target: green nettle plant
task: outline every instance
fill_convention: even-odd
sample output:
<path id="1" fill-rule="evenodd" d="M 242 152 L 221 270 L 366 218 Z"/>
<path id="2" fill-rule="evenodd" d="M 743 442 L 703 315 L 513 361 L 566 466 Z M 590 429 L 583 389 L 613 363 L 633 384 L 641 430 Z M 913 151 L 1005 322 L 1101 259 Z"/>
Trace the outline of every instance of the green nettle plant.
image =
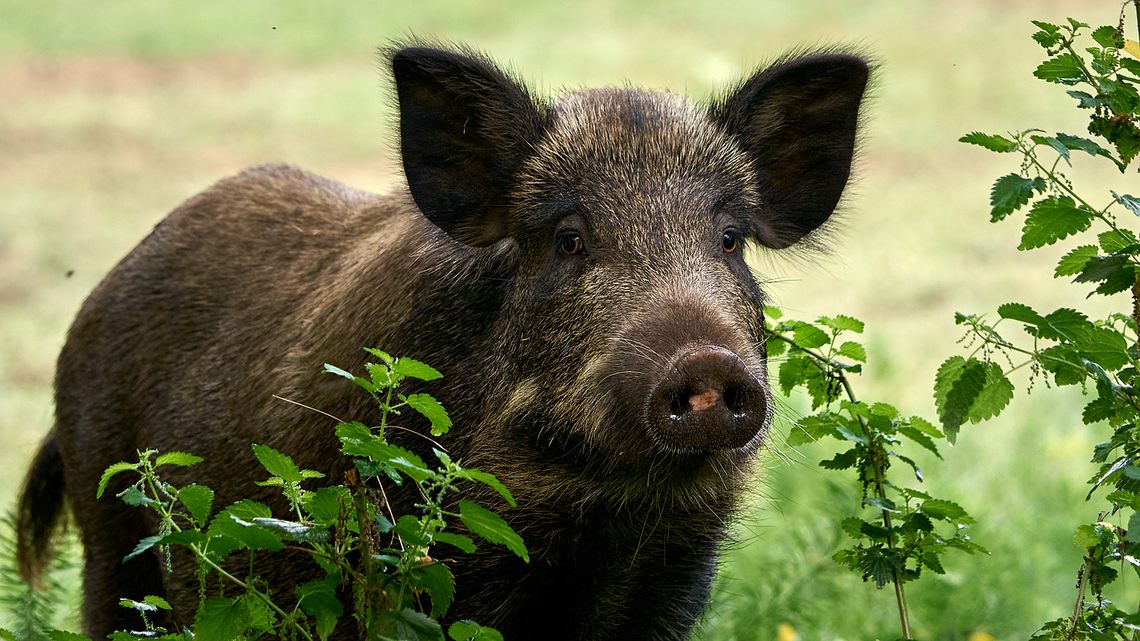
<path id="1" fill-rule="evenodd" d="M 1077 575 L 1077 593 L 1072 615 L 1044 624 L 1034 639 L 1136 639 L 1140 620 L 1134 604 L 1123 610 L 1104 598 L 1103 590 L 1125 567 L 1140 572 L 1140 392 L 1137 326 L 1140 321 L 1140 247 L 1133 216 L 1140 216 L 1140 197 L 1113 192 L 1095 197 L 1078 189 L 1066 173 L 1077 163 L 1100 161 L 1124 173 L 1140 151 L 1140 58 L 1136 42 L 1123 38 L 1123 11 L 1119 25 L 1092 29 L 1090 43 L 1087 24 L 1071 19 L 1061 26 L 1038 21 L 1034 38 L 1049 56 L 1033 73 L 1037 78 L 1063 86 L 1077 108 L 1088 112 L 1087 136 L 1028 129 L 1003 135 L 971 133 L 960 141 L 1021 157 L 1020 170 L 996 179 L 991 192 L 991 221 L 998 222 L 1025 211 L 1019 250 L 1030 250 L 1065 242 L 1075 245 L 1056 265 L 1053 278 L 1068 278 L 1094 295 L 1131 294 L 1132 300 L 1104 319 L 1091 319 L 1078 309 L 1062 308 L 1045 314 L 1015 301 L 998 307 L 996 321 L 983 316 L 958 314 L 955 321 L 965 328 L 968 355 L 948 358 L 936 374 L 935 396 L 943 431 L 952 439 L 962 425 L 994 417 L 1012 399 L 1014 387 L 1007 375 L 1015 369 L 1028 369 L 1030 383 L 1043 378 L 1047 386 L 1081 385 L 1089 398 L 1080 418 L 1086 424 L 1105 424 L 1112 435 L 1094 448 L 1091 461 L 1098 464 L 1087 499 L 1102 493 L 1095 519 L 1076 528 L 1074 542 L 1087 553 Z M 1140 0 L 1132 1 L 1140 18 Z"/>
<path id="2" fill-rule="evenodd" d="M 120 605 L 138 611 L 144 630 L 116 632 L 111 638 L 118 641 L 141 638 L 182 639 L 252 639 L 271 634 L 288 639 L 326 639 L 346 612 L 336 594 L 341 585 L 350 585 L 355 610 L 351 613 L 365 639 L 444 640 L 444 633 L 439 621 L 455 598 L 455 580 L 446 565 L 431 554 L 441 544 L 469 554 L 477 548 L 472 538 L 447 530 L 448 519 L 459 519 L 469 531 L 494 544 L 501 544 L 529 562 L 524 542 L 501 517 L 470 501 L 458 500 L 458 512 L 447 511 L 445 499 L 461 480 L 487 484 L 514 505 L 510 492 L 490 474 L 461 466 L 440 449 L 434 450 L 439 466 L 429 467 L 415 453 L 387 442 L 385 435 L 389 416 L 411 408 L 429 418 L 434 437 L 446 433 L 452 424 L 444 408 L 428 394 L 399 395 L 398 388 L 407 377 L 430 381 L 442 376 L 428 365 L 368 348 L 381 362 L 367 364 L 367 379 L 326 364 L 326 371 L 347 378 L 367 391 L 382 408 L 382 424 L 371 428 L 357 422 L 341 422 L 335 430 L 345 454 L 354 458 L 355 468 L 342 485 L 305 489 L 305 482 L 325 476 L 320 472 L 299 469 L 290 457 L 264 445 L 252 444 L 253 453 L 271 476 L 259 484 L 280 487 L 289 504 L 292 519 L 275 518 L 267 506 L 247 499 L 214 512 L 213 491 L 196 483 L 179 488 L 161 480 L 159 467 L 194 465 L 203 459 L 184 452 L 140 452 L 138 463 L 120 462 L 107 468 L 97 490 L 101 496 L 111 478 L 123 472 L 134 472 L 141 478 L 117 496 L 128 504 L 155 510 L 162 524 L 160 534 L 141 540 L 128 559 L 143 553 L 169 553 L 170 545 L 188 548 L 198 562 L 201 598 L 192 630 L 172 631 L 153 625 L 147 614 L 171 606 L 154 595 L 140 602 L 124 599 Z M 254 557 L 288 548 L 304 548 L 326 572 L 326 578 L 295 586 L 296 605 L 287 611 L 275 604 L 254 571 Z M 422 499 L 419 516 L 393 514 L 384 498 L 381 479 L 396 484 L 413 483 Z M 467 620 L 450 625 L 447 635 L 455 641 L 502 641 L 499 632 Z M 240 550 L 249 554 L 248 573 L 240 578 L 223 567 L 225 557 Z M 82 639 L 70 632 L 47 631 L 51 639 Z M 430 610 L 421 611 L 422 595 L 430 596 Z"/>
<path id="3" fill-rule="evenodd" d="M 842 519 L 841 528 L 857 543 L 834 554 L 834 561 L 855 571 L 882 590 L 888 583 L 894 585 L 903 639 L 912 637 L 903 584 L 919 578 L 925 569 L 943 575 L 942 554 L 950 549 L 988 553 L 965 533 L 974 521 L 961 506 L 951 501 L 935 498 L 923 491 L 898 485 L 887 476 L 893 462 L 903 462 L 919 483 L 924 477 L 916 462 L 899 451 L 905 439 L 941 457 L 935 440 L 945 437 L 934 425 L 918 416 L 903 417 L 897 409 L 885 403 L 870 403 L 858 400 L 847 376 L 859 373 L 867 357 L 864 346 L 853 340 L 840 340 L 849 333 L 862 334 L 864 323 L 848 316 L 821 317 L 814 323 L 795 320 L 783 321 L 780 309 L 770 307 L 766 309 L 769 358 L 782 358 L 778 371 L 778 383 L 786 396 L 799 387 L 808 392 L 814 414 L 798 420 L 786 439 L 790 447 L 829 437 L 841 441 L 848 448 L 819 465 L 829 470 L 855 470 L 867 513 Z"/>

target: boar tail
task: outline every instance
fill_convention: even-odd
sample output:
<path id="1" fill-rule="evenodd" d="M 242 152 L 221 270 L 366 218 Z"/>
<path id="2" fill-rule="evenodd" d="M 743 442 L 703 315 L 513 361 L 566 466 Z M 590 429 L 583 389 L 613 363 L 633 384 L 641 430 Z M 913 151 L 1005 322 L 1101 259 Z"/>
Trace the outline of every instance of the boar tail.
<path id="1" fill-rule="evenodd" d="M 62 456 L 52 432 L 45 440 L 30 467 L 19 501 L 15 525 L 17 540 L 17 565 L 20 576 L 26 583 L 36 589 L 42 589 L 43 575 L 53 556 L 52 537 L 63 515 L 65 483 Z"/>

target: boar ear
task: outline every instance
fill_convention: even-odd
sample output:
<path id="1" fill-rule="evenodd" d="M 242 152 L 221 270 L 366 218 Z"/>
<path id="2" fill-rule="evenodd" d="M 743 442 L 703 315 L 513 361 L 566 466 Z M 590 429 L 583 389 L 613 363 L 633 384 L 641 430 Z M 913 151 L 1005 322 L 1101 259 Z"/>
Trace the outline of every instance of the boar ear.
<path id="1" fill-rule="evenodd" d="M 426 47 L 405 47 L 390 53 L 399 104 L 401 148 L 404 169 L 413 199 L 426 217 L 457 240 L 475 246 L 488 246 L 506 236 L 507 195 L 522 164 L 543 132 L 543 112 L 522 86 L 510 79 L 489 62 L 475 55 L 467 55 Z"/>
<path id="2" fill-rule="evenodd" d="M 859 107 L 869 76 L 869 65 L 858 57 L 840 54 L 823 54 L 790 59 L 759 72 L 711 108 L 712 118 L 736 138 L 755 168 L 763 204 L 763 220 L 757 220 L 758 240 L 769 247 L 782 248 L 793 244 L 825 222 L 835 209 L 848 180 L 855 146 Z"/>

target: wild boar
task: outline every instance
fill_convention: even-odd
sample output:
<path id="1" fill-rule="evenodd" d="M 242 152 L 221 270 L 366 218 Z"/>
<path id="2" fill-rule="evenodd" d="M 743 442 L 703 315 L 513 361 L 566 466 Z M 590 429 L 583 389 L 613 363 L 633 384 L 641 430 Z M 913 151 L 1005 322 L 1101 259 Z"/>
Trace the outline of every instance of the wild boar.
<path id="1" fill-rule="evenodd" d="M 518 500 L 512 509 L 492 493 L 476 497 L 506 518 L 528 543 L 530 564 L 493 545 L 453 559 L 458 596 L 448 615 L 496 627 L 510 639 L 684 639 L 703 612 L 721 548 L 772 420 L 762 315 L 765 296 L 743 256 L 749 244 L 780 250 L 800 242 L 830 219 L 848 183 L 869 67 L 859 56 L 830 51 L 786 56 L 705 104 L 675 94 L 630 87 L 574 90 L 553 100 L 539 98 L 484 56 L 467 48 L 408 42 L 387 50 L 399 108 L 400 148 L 407 186 L 383 197 L 358 191 L 287 165 L 261 166 L 220 182 L 174 210 L 93 290 L 70 330 L 56 374 L 56 421 L 29 471 L 19 510 L 19 555 L 24 579 L 36 579 L 67 497 L 85 549 L 85 630 L 94 638 L 138 624 L 117 600 L 157 594 L 173 603 L 169 626 L 191 625 L 199 593 L 193 565 L 177 556 L 169 570 L 156 554 L 122 560 L 156 525 L 146 511 L 94 494 L 104 468 L 146 449 L 194 452 L 206 462 L 169 473 L 173 483 L 199 482 L 216 490 L 215 507 L 250 497 L 285 511 L 276 490 L 254 485 L 267 476 L 250 452 L 250 442 L 268 444 L 338 483 L 349 466 L 327 418 L 274 395 L 367 423 L 379 423 L 377 407 L 349 382 L 321 373 L 324 362 L 361 372 L 368 345 L 430 363 L 446 376 L 425 388 L 450 410 L 455 426 L 440 442 L 454 458 L 498 476 Z M 258 571 L 281 596 L 322 573 L 303 553 L 265 556 Z M 390 438 L 430 459 L 430 443 L 405 431 Z M 387 493 L 396 510 L 411 511 L 417 497 L 393 487 Z M 341 623 L 334 636 L 352 638 L 356 627 Z M 404 415 L 404 426 L 425 433 L 426 425 Z"/>

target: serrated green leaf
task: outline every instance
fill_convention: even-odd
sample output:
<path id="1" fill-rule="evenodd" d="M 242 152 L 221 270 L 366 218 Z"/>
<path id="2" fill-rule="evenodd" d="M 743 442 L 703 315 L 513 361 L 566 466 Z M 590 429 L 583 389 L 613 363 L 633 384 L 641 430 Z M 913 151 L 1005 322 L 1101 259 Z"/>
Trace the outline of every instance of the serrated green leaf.
<path id="1" fill-rule="evenodd" d="M 189 546 L 202 546 L 206 544 L 209 538 L 207 534 L 198 530 L 189 529 L 173 532 L 161 537 L 154 545 L 163 546 L 175 544 Z"/>
<path id="2" fill-rule="evenodd" d="M 1073 537 L 1073 542 L 1080 548 L 1088 549 L 1096 547 L 1100 542 L 1100 536 L 1098 535 L 1096 526 L 1091 524 L 1086 524 L 1078 527 Z"/>
<path id="3" fill-rule="evenodd" d="M 1140 247 L 1140 243 L 1123 249 L 1119 256 L 1125 256 L 1129 259 L 1124 261 L 1122 265 L 1109 273 L 1094 292 L 1102 295 L 1111 295 L 1122 291 L 1129 290 L 1140 280 L 1140 267 L 1133 261 L 1137 252 Z"/>
<path id="4" fill-rule="evenodd" d="M 431 617 L 436 619 L 443 618 L 455 597 L 455 580 L 450 570 L 444 565 L 440 563 L 431 563 L 412 572 L 411 579 L 412 586 L 418 589 L 428 592 L 432 601 Z"/>
<path id="5" fill-rule="evenodd" d="M 1098 256 L 1098 247 L 1091 245 L 1085 245 L 1074 249 L 1061 258 L 1055 270 L 1054 277 L 1058 277 L 1075 275 L 1084 271 L 1089 260 Z"/>
<path id="6" fill-rule="evenodd" d="M 920 512 L 913 512 L 905 518 L 905 528 L 912 532 L 934 532 L 934 527 L 933 523 L 928 516 Z"/>
<path id="7" fill-rule="evenodd" d="M 913 416 L 908 420 L 911 427 L 920 431 L 925 434 L 935 438 L 943 438 L 944 434 L 931 423 L 922 417 L 917 416 Z"/>
<path id="8" fill-rule="evenodd" d="M 360 377 L 330 364 L 325 364 L 324 368 L 326 372 L 345 378 L 351 381 L 355 384 L 372 393 L 376 393 L 378 390 L 377 386 L 367 379 Z"/>
<path id="9" fill-rule="evenodd" d="M 278 550 L 284 547 L 280 540 L 270 532 L 252 523 L 255 518 L 271 518 L 272 514 L 268 506 L 247 499 L 232 505 L 215 515 L 207 531 L 211 536 L 220 535 L 227 536 L 244 546 L 253 549 L 261 549 Z"/>
<path id="10" fill-rule="evenodd" d="M 1108 48 L 1121 48 L 1123 45 L 1120 35 L 1115 27 L 1107 26 L 1103 26 L 1096 29 L 1092 34 L 1092 38 L 1103 47 Z"/>
<path id="11" fill-rule="evenodd" d="M 366 363 L 365 368 L 369 373 L 371 380 L 371 384 L 378 390 L 385 390 L 398 385 L 404 377 L 392 371 L 392 366 L 384 363 Z"/>
<path id="12" fill-rule="evenodd" d="M 157 467 L 165 465 L 190 466 L 203 461 L 201 457 L 185 452 L 174 451 L 159 455 L 156 459 L 154 465 Z"/>
<path id="13" fill-rule="evenodd" d="M 233 552 L 243 547 L 242 543 L 228 536 L 220 534 L 210 535 L 203 548 L 204 553 L 210 558 L 216 562 L 220 562 Z"/>
<path id="14" fill-rule="evenodd" d="M 864 574 L 864 579 L 871 579 L 879 589 L 892 581 L 896 570 L 902 570 L 896 560 L 884 554 L 880 548 L 870 548 L 864 554 L 859 564 Z"/>
<path id="15" fill-rule="evenodd" d="M 791 427 L 786 440 L 789 446 L 794 447 L 807 443 L 816 441 L 826 436 L 840 437 L 837 431 L 839 427 L 843 427 L 845 422 L 842 418 L 829 412 L 824 412 L 820 414 L 805 417 Z"/>
<path id="16" fill-rule="evenodd" d="M 338 620 L 344 613 L 344 607 L 336 597 L 335 592 L 336 582 L 333 577 L 327 577 L 322 580 L 309 582 L 297 587 L 295 592 L 300 606 L 317 621 L 317 631 L 321 639 L 327 639 L 334 629 Z"/>
<path id="17" fill-rule="evenodd" d="M 790 357 L 780 364 L 778 377 L 781 388 L 785 395 L 790 394 L 794 388 L 806 384 L 810 379 L 821 375 L 818 367 L 810 360 L 801 356 L 795 357 Z"/>
<path id="18" fill-rule="evenodd" d="M 1119 332 L 1109 327 L 1100 327 L 1092 330 L 1084 335 L 1075 344 L 1082 356 L 1109 371 L 1114 371 L 1119 369 L 1130 362 L 1127 339 Z"/>
<path id="19" fill-rule="evenodd" d="M 1135 215 L 1140 216 L 1140 198 L 1135 197 L 1127 194 L 1123 195 L 1118 194 L 1114 191 L 1111 191 L 1112 196 L 1116 202 L 1124 206 L 1128 209 Z"/>
<path id="20" fill-rule="evenodd" d="M 98 485 L 96 499 L 101 498 L 111 478 L 120 473 L 126 471 L 134 471 L 138 469 L 138 464 L 120 462 L 110 465 L 104 472 Z"/>
<path id="21" fill-rule="evenodd" d="M 118 604 L 121 607 L 132 609 L 142 612 L 153 612 L 158 610 L 157 605 L 144 601 L 136 601 L 131 599 L 121 598 Z"/>
<path id="22" fill-rule="evenodd" d="M 1041 326 L 1038 333 L 1039 337 L 1058 341 L 1062 340 L 1077 341 L 1080 337 L 1094 329 L 1093 325 L 1082 312 L 1067 308 L 1060 308 L 1044 317 L 1046 324 Z"/>
<path id="23" fill-rule="evenodd" d="M 1073 282 L 1099 282 L 1106 281 L 1125 268 L 1129 258 L 1123 255 L 1103 256 L 1098 256 L 1089 259 L 1081 273 L 1075 278 Z"/>
<path id="24" fill-rule="evenodd" d="M 921 555 L 921 562 L 923 566 L 938 574 L 943 575 L 946 573 L 942 565 L 938 554 L 932 551 L 929 551 Z"/>
<path id="25" fill-rule="evenodd" d="M 822 346 L 826 344 L 831 340 L 828 334 L 811 324 L 800 322 L 794 327 L 793 334 L 793 339 L 796 345 L 804 349 L 814 349 Z"/>
<path id="26" fill-rule="evenodd" d="M 889 404 L 881 402 L 877 402 L 869 405 L 869 411 L 870 417 L 882 417 L 890 421 L 892 421 L 899 416 L 899 411 L 893 406 Z"/>
<path id="27" fill-rule="evenodd" d="M 461 620 L 451 625 L 448 630 L 448 636 L 455 641 L 503 641 L 504 637 L 497 631 L 491 628 L 481 626 L 474 622 L 469 620 Z"/>
<path id="28" fill-rule="evenodd" d="M 137 556 L 149 550 L 164 537 L 157 535 L 155 536 L 145 537 L 138 542 L 132 552 L 127 555 L 123 560 L 124 562 Z"/>
<path id="29" fill-rule="evenodd" d="M 917 463 L 908 457 L 902 455 L 890 450 L 887 450 L 887 454 L 904 462 L 911 467 L 918 481 L 922 482 L 924 479 L 922 472 Z"/>
<path id="30" fill-rule="evenodd" d="M 889 512 L 898 514 L 900 512 L 894 502 L 888 498 L 872 496 L 874 497 L 868 497 L 864 502 L 867 506 Z"/>
<path id="31" fill-rule="evenodd" d="M 443 631 L 439 623 L 426 615 L 410 608 L 406 608 L 399 612 L 391 610 L 383 610 L 376 614 L 372 624 L 369 628 L 369 633 L 379 633 L 383 639 L 394 639 L 428 641 L 443 640 Z"/>
<path id="32" fill-rule="evenodd" d="M 1084 231 L 1091 225 L 1093 212 L 1076 205 L 1072 198 L 1065 196 L 1050 196 L 1035 203 L 1026 217 L 1022 232 L 1022 240 L 1017 249 L 1022 250 L 1033 249 L 1056 243 L 1072 234 Z"/>
<path id="33" fill-rule="evenodd" d="M 1140 544 L 1140 512 L 1134 512 L 1130 517 L 1124 541 L 1135 544 Z"/>
<path id="34" fill-rule="evenodd" d="M 400 358 L 395 361 L 393 367 L 394 371 L 406 377 L 412 377 L 427 381 L 435 380 L 443 377 L 443 375 L 430 366 L 416 360 L 408 358 Z"/>
<path id="35" fill-rule="evenodd" d="M 869 442 L 867 437 L 861 434 L 856 433 L 846 426 L 842 426 L 837 429 L 838 436 L 844 440 L 845 440 L 859 444 L 866 444 Z"/>
<path id="36" fill-rule="evenodd" d="M 968 420 L 972 405 L 984 389 L 986 378 L 986 371 L 982 362 L 972 358 L 967 360 L 959 356 L 955 356 L 946 360 L 936 373 L 935 390 L 936 406 L 944 433 L 950 443 L 954 443 L 960 426 Z"/>
<path id="37" fill-rule="evenodd" d="M 195 637 L 203 639 L 237 639 L 247 629 L 249 622 L 249 612 L 246 603 L 240 599 L 220 598 L 213 598 L 201 602 L 195 616 Z"/>
<path id="38" fill-rule="evenodd" d="M 838 355 L 842 357 L 861 362 L 866 362 L 866 354 L 864 346 L 857 342 L 849 341 L 843 343 L 838 350 Z"/>
<path id="39" fill-rule="evenodd" d="M 385 534 L 393 530 L 395 527 L 388 519 L 381 514 L 379 513 L 373 515 L 373 521 L 377 523 L 378 530 L 381 534 Z"/>
<path id="40" fill-rule="evenodd" d="M 902 425 L 897 428 L 899 432 L 921 446 L 932 452 L 941 459 L 942 458 L 938 450 L 936 445 L 930 436 L 915 428 L 909 425 Z"/>
<path id="41" fill-rule="evenodd" d="M 860 334 L 864 332 L 865 324 L 861 321 L 852 317 L 844 315 L 838 315 L 834 317 L 821 317 L 817 320 L 820 324 L 840 332 L 847 331 Z"/>
<path id="42" fill-rule="evenodd" d="M 970 525 L 975 523 L 974 519 L 959 505 L 951 501 L 938 499 L 928 499 L 923 502 L 918 510 L 933 520 L 943 520 L 964 525 Z"/>
<path id="43" fill-rule="evenodd" d="M 1099 97 L 1095 97 L 1083 91 L 1070 90 L 1065 93 L 1079 100 L 1078 108 L 1093 109 L 1101 106 L 1104 104 L 1104 100 Z"/>
<path id="44" fill-rule="evenodd" d="M 1044 318 L 1030 307 L 1020 303 L 1007 303 L 998 307 L 998 314 L 1004 319 L 1015 320 L 1034 325 L 1041 325 L 1046 322 Z"/>
<path id="45" fill-rule="evenodd" d="M 472 468 L 460 468 L 459 475 L 463 478 L 476 482 L 484 484 L 494 489 L 513 507 L 516 505 L 515 501 L 511 493 L 494 475 Z"/>
<path id="46" fill-rule="evenodd" d="M 303 543 L 318 542 L 326 542 L 329 538 L 329 532 L 326 527 L 310 523 L 297 522 L 265 517 L 258 517 L 250 521 L 255 525 L 288 537 L 295 541 Z"/>
<path id="47" fill-rule="evenodd" d="M 964 551 L 972 555 L 979 552 L 988 556 L 990 553 L 986 548 L 970 540 L 968 536 L 960 535 L 946 541 L 947 546 Z"/>
<path id="48" fill-rule="evenodd" d="M 252 444 L 252 448 L 255 455 L 269 473 L 282 479 L 287 483 L 299 483 L 303 478 L 299 469 L 292 458 L 268 446 L 257 444 Z"/>
<path id="49" fill-rule="evenodd" d="M 166 600 L 161 597 L 151 595 L 143 597 L 143 602 L 153 606 L 158 609 L 171 610 L 172 608 Z"/>
<path id="50" fill-rule="evenodd" d="M 982 388 L 971 404 L 968 416 L 971 423 L 977 423 L 996 416 L 1007 406 L 1014 396 L 1014 386 L 1007 378 L 999 365 L 993 362 L 985 363 L 985 380 Z"/>
<path id="51" fill-rule="evenodd" d="M 1046 145 L 1052 147 L 1066 162 L 1071 167 L 1071 161 L 1068 147 L 1055 138 L 1051 137 L 1037 136 L 1032 136 L 1031 139 L 1038 145 Z"/>
<path id="52" fill-rule="evenodd" d="M 960 138 L 959 142 L 978 145 L 995 152 L 1002 153 L 1006 153 L 1016 151 L 1018 147 L 1016 142 L 999 135 L 989 135 L 978 132 L 973 132 Z"/>
<path id="53" fill-rule="evenodd" d="M 122 492 L 117 495 L 125 504 L 136 507 L 141 506 L 153 505 L 158 502 L 145 494 L 145 492 L 136 485 L 128 487 Z"/>
<path id="54" fill-rule="evenodd" d="M 1111 154 L 1108 150 L 1103 148 L 1093 140 L 1088 139 L 1063 133 L 1058 133 L 1055 138 L 1068 149 L 1083 151 L 1093 156 L 1101 156 L 1111 158 Z"/>
<path id="55" fill-rule="evenodd" d="M 473 553 L 477 548 L 474 542 L 468 537 L 461 535 L 441 531 L 435 533 L 434 538 L 436 543 L 445 543 L 456 547 L 466 553 Z"/>
<path id="56" fill-rule="evenodd" d="M 522 559 L 529 564 L 529 556 L 523 541 L 501 517 L 478 505 L 466 500 L 460 500 L 460 518 L 467 528 L 492 543 L 504 545 Z"/>
<path id="57" fill-rule="evenodd" d="M 843 453 L 840 453 L 831 459 L 820 461 L 819 466 L 825 469 L 836 470 L 848 469 L 854 466 L 858 463 L 858 454 L 857 449 L 853 448 Z"/>
<path id="58" fill-rule="evenodd" d="M 247 592 L 241 595 L 238 599 L 243 602 L 249 614 L 249 627 L 254 630 L 258 630 L 268 632 L 273 632 L 276 624 L 276 615 L 262 598 L 251 592 Z"/>
<path id="59" fill-rule="evenodd" d="M 1123 171 L 1126 165 L 1132 161 L 1140 150 L 1140 128 L 1130 121 L 1122 121 L 1094 115 L 1090 120 L 1089 132 L 1102 136 L 1115 146 L 1119 156 L 1118 167 Z M 1136 90 L 1126 84 L 1118 83 L 1101 78 L 1101 94 L 1106 94 L 1108 89 L 1121 90 L 1119 95 L 1108 95 L 1108 110 L 1122 112 L 1132 111 L 1132 106 L 1120 103 L 1134 103 Z"/>
<path id="60" fill-rule="evenodd" d="M 431 543 L 430 537 L 423 532 L 423 523 L 417 518 L 409 514 L 405 514 L 398 518 L 393 530 L 396 535 L 400 537 L 405 546 L 424 548 L 429 546 Z"/>
<path id="61" fill-rule="evenodd" d="M 279 551 L 285 547 L 274 529 L 265 528 L 259 525 L 253 520 L 247 521 L 231 514 L 227 515 L 234 525 L 221 525 L 220 533 L 235 539 L 246 547 L 253 550 L 263 549 L 273 551 Z"/>
<path id="62" fill-rule="evenodd" d="M 415 410 L 429 419 L 431 423 L 431 433 L 435 436 L 439 436 L 448 432 L 452 423 L 445 409 L 429 394 L 412 394 L 406 397 L 406 402 Z"/>
<path id="63" fill-rule="evenodd" d="M 396 359 L 386 352 L 376 348 L 365 347 L 363 350 L 368 353 L 381 359 L 385 363 L 389 365 L 393 365 Z"/>
<path id="64" fill-rule="evenodd" d="M 426 466 L 420 458 L 414 454 L 405 450 L 402 454 L 389 459 L 386 463 L 393 468 L 405 474 L 417 482 L 422 482 L 438 476 L 436 471 Z"/>
<path id="65" fill-rule="evenodd" d="M 1075 85 L 1083 79 L 1083 66 L 1079 57 L 1071 53 L 1064 53 L 1044 62 L 1033 72 L 1034 76 L 1048 82 L 1069 85 Z"/>
<path id="66" fill-rule="evenodd" d="M 841 530 L 853 539 L 860 540 L 867 537 L 862 530 L 862 526 L 866 524 L 865 521 L 857 517 L 848 517 L 841 521 Z"/>
<path id="67" fill-rule="evenodd" d="M 178 499 L 187 509 L 194 520 L 195 524 L 203 528 L 208 522 L 210 510 L 215 493 L 210 488 L 194 484 L 183 487 L 178 493 Z"/>
<path id="68" fill-rule="evenodd" d="M 328 525 L 338 521 L 342 507 L 349 502 L 347 488 L 340 486 L 326 486 L 319 489 L 307 497 L 304 507 L 312 519 L 316 522 Z"/>
<path id="69" fill-rule="evenodd" d="M 1056 345 L 1040 352 L 1037 359 L 1046 370 L 1053 373 L 1057 385 L 1072 385 L 1079 384 L 1085 380 L 1087 372 L 1076 349 L 1069 345 Z"/>
<path id="70" fill-rule="evenodd" d="M 1025 178 L 1017 174 L 1008 174 L 997 179 L 992 187 L 990 201 L 992 207 L 991 212 L 991 221 L 995 222 L 999 221 L 1028 203 L 1035 189 L 1039 189 L 1040 185 L 1037 180 Z"/>
<path id="71" fill-rule="evenodd" d="M 86 637 L 69 631 L 59 630 L 46 630 L 42 633 L 52 641 L 91 641 Z M 9 637 L 14 641 L 18 641 L 14 634 Z"/>
<path id="72" fill-rule="evenodd" d="M 1122 412 L 1127 408 L 1120 403 L 1114 398 L 1102 396 L 1087 403 L 1082 412 L 1082 419 L 1085 424 L 1093 424 L 1102 421 L 1108 421 L 1115 426 L 1121 424 Z"/>
<path id="73" fill-rule="evenodd" d="M 418 480 L 424 480 L 436 474 L 426 466 L 420 458 L 413 453 L 401 447 L 389 444 L 371 432 L 366 426 L 356 422 L 339 424 L 336 429 L 336 435 L 342 443 L 342 451 L 347 455 L 369 457 L 374 461 L 399 470 Z"/>

